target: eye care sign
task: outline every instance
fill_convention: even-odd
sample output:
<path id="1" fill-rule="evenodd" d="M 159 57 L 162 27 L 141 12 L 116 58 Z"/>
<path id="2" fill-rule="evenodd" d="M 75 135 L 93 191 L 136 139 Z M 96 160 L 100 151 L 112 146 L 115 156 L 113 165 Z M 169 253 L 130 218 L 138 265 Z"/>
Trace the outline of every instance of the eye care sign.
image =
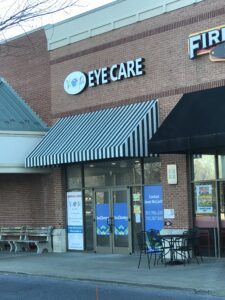
<path id="1" fill-rule="evenodd" d="M 113 65 L 109 67 L 105 67 L 98 69 L 92 70 L 86 73 L 79 71 L 75 71 L 71 73 L 65 78 L 64 85 L 64 89 L 67 94 L 74 95 L 79 94 L 85 90 L 86 88 L 90 88 L 126 79 L 139 76 L 144 75 L 144 58 L 136 58 L 138 59 L 128 61 L 124 63 L 117 64 L 113 64 Z"/>

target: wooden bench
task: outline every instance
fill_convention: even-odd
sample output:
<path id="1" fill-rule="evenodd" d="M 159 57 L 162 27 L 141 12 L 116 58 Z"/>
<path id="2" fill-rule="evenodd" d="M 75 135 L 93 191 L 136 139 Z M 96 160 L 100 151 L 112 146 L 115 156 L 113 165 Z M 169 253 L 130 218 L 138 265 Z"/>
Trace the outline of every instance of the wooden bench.
<path id="1" fill-rule="evenodd" d="M 23 239 L 13 241 L 15 248 L 15 252 L 26 251 L 30 251 L 32 246 L 35 246 L 38 254 L 42 253 L 45 251 L 51 252 L 52 250 L 52 233 L 53 227 L 51 226 L 47 226 L 49 227 L 26 227 L 24 232 L 24 236 Z"/>
<path id="2" fill-rule="evenodd" d="M 17 226 L 15 227 L 0 227 L 0 246 L 1 250 L 6 250 L 9 246 L 9 250 L 10 252 L 14 251 L 15 247 L 14 242 L 17 241 L 21 241 L 24 237 L 24 233 L 25 227 L 23 226 Z"/>

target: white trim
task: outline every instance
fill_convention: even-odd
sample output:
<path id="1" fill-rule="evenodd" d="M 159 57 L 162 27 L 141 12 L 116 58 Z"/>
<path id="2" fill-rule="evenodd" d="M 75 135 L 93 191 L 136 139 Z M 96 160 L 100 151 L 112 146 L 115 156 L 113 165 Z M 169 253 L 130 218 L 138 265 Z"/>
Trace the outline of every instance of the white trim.
<path id="1" fill-rule="evenodd" d="M 20 164 L 14 165 L 0 164 L 0 174 L 5 174 L 3 173 L 12 174 L 19 174 L 17 173 L 24 174 L 29 174 L 33 173 L 44 174 L 48 174 L 52 172 L 53 171 L 49 168 L 24 168 L 26 167 Z"/>
<path id="2" fill-rule="evenodd" d="M 143 0 L 135 1 L 137 0 L 118 0 L 88 12 L 52 25 L 45 26 L 44 28 L 48 43 L 48 50 L 53 50 L 81 40 L 107 32 L 111 31 L 114 29 L 123 27 L 147 19 L 166 13 L 200 2 L 205 0 L 159 0 L 155 1 Z"/>
<path id="3" fill-rule="evenodd" d="M 38 131 L 12 131 L 4 130 L 0 130 L 0 136 L 33 136 L 37 137 L 41 136 L 40 137 L 44 136 L 47 132 L 46 130 L 46 132 Z"/>

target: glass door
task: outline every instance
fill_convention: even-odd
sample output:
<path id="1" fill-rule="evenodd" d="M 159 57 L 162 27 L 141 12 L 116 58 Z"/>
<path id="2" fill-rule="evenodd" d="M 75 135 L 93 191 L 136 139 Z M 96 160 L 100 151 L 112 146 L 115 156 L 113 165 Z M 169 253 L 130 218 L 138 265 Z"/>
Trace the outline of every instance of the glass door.
<path id="1" fill-rule="evenodd" d="M 129 195 L 129 189 L 125 188 L 112 188 L 110 189 L 98 189 L 94 191 L 95 203 L 94 234 L 95 240 L 95 244 L 94 242 L 96 252 L 111 253 L 131 253 L 131 231 Z"/>
<path id="2" fill-rule="evenodd" d="M 219 240 L 219 247 L 220 253 L 219 253 L 221 257 L 225 257 L 225 182 L 223 181 L 219 183 Z"/>
<path id="3" fill-rule="evenodd" d="M 119 189 L 113 189 L 111 190 L 112 210 L 113 215 L 112 216 L 112 236 L 113 252 L 116 253 L 131 253 L 131 233 L 130 210 L 130 205 L 128 199 L 131 197 L 128 197 L 129 193 L 129 189 L 121 189 L 117 188 Z"/>
<path id="4" fill-rule="evenodd" d="M 199 227 L 200 231 L 200 248 L 203 255 L 212 256 L 225 257 L 225 156 L 220 155 L 216 156 L 212 155 L 199 155 L 193 158 L 194 182 L 195 226 Z"/>
<path id="5" fill-rule="evenodd" d="M 106 253 L 108 252 L 112 252 L 112 248 L 111 231 L 112 229 L 110 225 L 111 219 L 111 211 L 109 197 L 109 190 L 105 189 L 99 189 L 94 192 L 95 203 L 94 216 L 95 214 L 94 223 L 94 247 L 96 252 L 102 252 Z"/>
<path id="6" fill-rule="evenodd" d="M 199 239 L 201 254 L 204 256 L 218 256 L 217 233 L 217 228 L 218 224 L 217 219 L 218 212 L 217 201 L 217 191 L 216 182 L 199 182 L 194 184 L 195 200 L 195 221 L 194 225 L 199 228 Z"/>

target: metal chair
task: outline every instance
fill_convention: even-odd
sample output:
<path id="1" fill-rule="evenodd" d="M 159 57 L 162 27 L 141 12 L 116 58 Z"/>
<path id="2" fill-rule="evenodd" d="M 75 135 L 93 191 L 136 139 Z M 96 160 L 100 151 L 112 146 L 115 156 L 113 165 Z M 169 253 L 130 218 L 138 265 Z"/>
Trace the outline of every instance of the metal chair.
<path id="1" fill-rule="evenodd" d="M 203 262 L 203 258 L 201 254 L 199 242 L 200 234 L 199 236 L 199 231 L 197 227 L 188 230 L 190 242 L 191 253 L 192 257 L 196 259 L 196 260 L 199 265 L 199 262 L 198 257 L 200 257 L 201 262 Z"/>
<path id="2" fill-rule="evenodd" d="M 199 240 L 198 230 L 195 228 L 193 229 L 189 229 L 188 231 L 184 231 L 183 233 L 183 237 L 181 238 L 176 239 L 175 244 L 176 242 L 176 254 L 177 256 L 178 254 L 183 261 L 185 265 L 186 260 L 189 263 L 193 257 L 194 258 L 195 258 L 198 264 L 199 264 L 198 256 L 200 256 L 202 262 L 203 260 L 203 259 L 200 253 Z"/>
<path id="3" fill-rule="evenodd" d="M 165 261 L 165 249 L 167 249 L 167 247 L 165 247 L 165 244 L 159 234 L 159 231 L 154 229 L 151 229 L 146 232 L 147 238 L 148 249 L 150 250 L 150 263 L 151 261 L 152 256 L 154 253 L 154 265 L 160 261 L 160 259 L 163 264 Z M 158 259 L 157 261 L 157 257 L 158 255 Z"/>
<path id="4" fill-rule="evenodd" d="M 150 232 L 144 231 L 140 231 L 142 232 L 137 233 L 137 237 L 140 254 L 139 256 L 138 269 L 140 266 L 142 255 L 143 254 L 147 255 L 148 267 L 150 270 L 151 258 L 152 260 L 152 255 L 154 255 L 154 265 L 161 259 L 163 259 L 163 249 L 162 244 L 160 238 Z M 158 255 L 158 259 L 157 261 L 157 257 Z"/>
<path id="5" fill-rule="evenodd" d="M 179 260 L 185 265 L 187 261 L 189 263 L 191 259 L 191 254 L 190 256 L 191 250 L 191 245 L 189 233 L 188 231 L 185 231 L 182 236 L 180 236 L 174 240 L 174 251 L 176 258 L 176 260 Z"/>
<path id="6" fill-rule="evenodd" d="M 138 269 L 140 266 L 142 255 L 142 254 L 146 254 L 147 256 L 148 266 L 150 270 L 150 262 L 149 253 L 146 241 L 146 232 L 144 231 L 142 231 L 137 233 L 137 238 L 140 254 L 139 256 Z"/>

